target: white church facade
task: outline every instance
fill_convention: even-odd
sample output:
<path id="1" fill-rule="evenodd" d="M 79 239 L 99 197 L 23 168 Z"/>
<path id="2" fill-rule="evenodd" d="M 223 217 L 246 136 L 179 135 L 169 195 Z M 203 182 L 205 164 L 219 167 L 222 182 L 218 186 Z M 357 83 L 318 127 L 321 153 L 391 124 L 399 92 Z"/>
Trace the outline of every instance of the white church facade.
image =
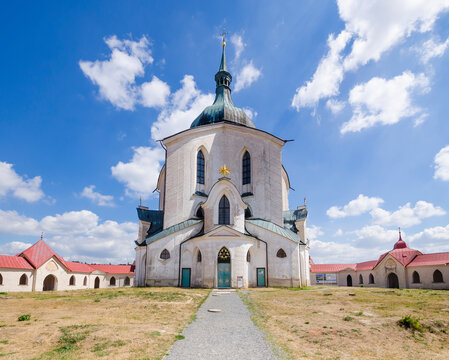
<path id="1" fill-rule="evenodd" d="M 216 96 L 214 103 L 205 109 L 193 122 L 189 129 L 163 139 L 161 143 L 166 152 L 166 159 L 158 180 L 159 210 L 150 210 L 142 205 L 137 209 L 139 220 L 139 233 L 136 246 L 135 286 L 226 287 L 286 286 L 293 287 L 309 285 L 309 249 L 306 226 L 307 210 L 304 205 L 290 211 L 288 201 L 290 181 L 282 162 L 282 149 L 286 141 L 256 128 L 244 111 L 233 104 L 230 86 L 233 77 L 227 70 L 225 55 L 225 42 L 219 70 L 215 76 Z"/>

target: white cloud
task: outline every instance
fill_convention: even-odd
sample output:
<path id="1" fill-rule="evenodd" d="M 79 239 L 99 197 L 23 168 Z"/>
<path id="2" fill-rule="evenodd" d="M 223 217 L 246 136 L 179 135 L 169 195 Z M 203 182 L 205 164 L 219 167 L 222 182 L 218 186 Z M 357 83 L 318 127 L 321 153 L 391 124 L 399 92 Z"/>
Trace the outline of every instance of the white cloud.
<path id="1" fill-rule="evenodd" d="M 335 99 L 330 99 L 326 101 L 326 106 L 334 115 L 337 114 L 343 110 L 346 104 L 344 101 L 340 101 Z"/>
<path id="2" fill-rule="evenodd" d="M 422 231 L 415 234 L 409 237 L 410 241 L 414 241 L 422 239 L 427 240 L 432 240 L 445 241 L 449 240 L 449 225 L 445 226 L 438 226 L 430 228 L 427 228 Z"/>
<path id="3" fill-rule="evenodd" d="M 388 230 L 378 225 L 370 225 L 354 231 L 353 232 L 358 238 L 359 242 L 363 243 L 365 247 L 368 246 L 372 246 L 379 243 L 392 244 L 396 242 L 399 237 L 398 230 Z M 402 233 L 403 238 L 405 237 L 405 233 Z"/>
<path id="4" fill-rule="evenodd" d="M 433 38 L 431 38 L 419 46 L 412 48 L 420 56 L 421 62 L 425 64 L 433 58 L 437 57 L 441 57 L 445 52 L 449 44 L 449 37 L 443 42 L 439 42 Z"/>
<path id="5" fill-rule="evenodd" d="M 143 106 L 148 107 L 161 107 L 166 105 L 168 97 L 170 94 L 170 88 L 167 83 L 164 82 L 155 76 L 154 75 L 151 82 L 146 82 L 141 85 L 141 98 L 142 98 L 141 102 Z"/>
<path id="6" fill-rule="evenodd" d="M 246 65 L 237 73 L 236 77 L 236 81 L 234 89 L 235 93 L 243 89 L 248 87 L 253 83 L 258 80 L 258 79 L 261 75 L 261 71 L 255 67 L 251 61 Z"/>
<path id="7" fill-rule="evenodd" d="M 235 57 L 236 61 L 240 56 L 244 49 L 246 45 L 243 41 L 243 39 L 241 35 L 233 34 L 230 39 L 231 43 L 234 45 L 235 51 Z"/>
<path id="8" fill-rule="evenodd" d="M 383 199 L 374 197 L 370 197 L 360 194 L 356 199 L 352 200 L 347 204 L 342 207 L 333 206 L 326 211 L 327 215 L 332 218 L 343 218 L 349 216 L 357 216 L 367 212 L 376 208 L 385 201 Z"/>
<path id="9" fill-rule="evenodd" d="M 203 94 L 197 87 L 193 76 L 189 75 L 185 75 L 181 81 L 182 87 L 170 96 L 170 103 L 159 113 L 157 121 L 151 126 L 151 135 L 153 140 L 160 140 L 168 136 L 189 128 L 194 119 L 199 115 L 204 108 L 212 104 L 214 99 L 214 94 Z"/>
<path id="10" fill-rule="evenodd" d="M 320 99 L 329 97 L 338 94 L 340 85 L 346 71 L 355 70 L 371 61 L 378 61 L 385 52 L 391 49 L 414 32 L 423 33 L 431 31 L 435 22 L 440 14 L 449 9 L 449 0 L 437 0 L 433 1 L 421 0 L 406 1 L 398 0 L 363 1 L 355 0 L 339 0 L 338 5 L 340 18 L 345 22 L 345 28 L 336 37 L 331 34 L 328 41 L 329 51 L 321 60 L 311 80 L 297 90 L 291 105 L 298 110 L 302 107 L 314 107 Z M 347 45 L 351 43 L 350 52 L 345 56 L 340 54 Z"/>
<path id="11" fill-rule="evenodd" d="M 344 73 L 341 61 L 341 53 L 346 46 L 351 36 L 349 32 L 343 31 L 335 38 L 334 34 L 329 35 L 328 42 L 329 50 L 327 55 L 322 58 L 315 72 L 311 81 L 307 81 L 306 85 L 302 86 L 296 90 L 291 106 L 295 108 L 298 112 L 301 107 L 315 107 L 320 99 L 337 95 L 339 92 L 339 85 L 343 79 L 343 75 Z"/>
<path id="12" fill-rule="evenodd" d="M 307 227 L 307 236 L 309 240 L 314 241 L 319 237 L 323 235 L 324 235 L 324 233 L 321 228 L 321 227 L 314 225 L 312 225 Z"/>
<path id="13" fill-rule="evenodd" d="M 125 183 L 127 190 L 127 195 L 137 197 L 141 195 L 144 198 L 148 198 L 152 193 L 156 186 L 159 173 L 161 169 L 161 163 L 164 159 L 165 154 L 162 148 L 138 147 L 133 149 L 134 153 L 132 159 L 127 163 L 120 162 L 115 166 L 111 167 L 112 175 L 120 182 Z"/>
<path id="14" fill-rule="evenodd" d="M 357 85 L 350 91 L 349 102 L 353 109 L 353 114 L 350 120 L 342 125 L 340 130 L 342 134 L 349 132 L 358 132 L 364 129 L 372 127 L 378 124 L 385 125 L 390 125 L 399 122 L 402 118 L 414 116 L 422 111 L 421 109 L 412 105 L 411 100 L 411 93 L 415 90 L 428 91 L 429 81 L 427 77 L 423 74 L 416 75 L 408 71 L 389 80 L 381 78 L 375 77 L 363 84 Z"/>
<path id="15" fill-rule="evenodd" d="M 13 168 L 13 165 L 6 162 L 0 162 L 0 197 L 5 196 L 10 192 L 14 197 L 22 199 L 28 202 L 35 202 L 41 199 L 45 195 L 41 189 L 42 180 L 40 176 L 28 179 L 17 174 Z"/>
<path id="16" fill-rule="evenodd" d="M 0 246 L 0 253 L 13 255 L 28 247 L 37 240 L 40 233 L 44 231 L 44 240 L 60 255 L 67 259 L 102 263 L 106 262 L 117 263 L 130 262 L 134 260 L 133 250 L 138 228 L 137 223 L 126 222 L 120 223 L 108 220 L 100 223 L 97 215 L 87 210 L 75 211 L 45 217 L 39 221 L 19 214 L 15 211 L 8 211 L 0 210 L 0 233 L 13 236 L 22 235 L 33 236 L 32 242 L 13 241 Z"/>
<path id="17" fill-rule="evenodd" d="M 80 196 L 83 197 L 87 198 L 91 200 L 96 204 L 100 206 L 106 206 L 111 207 L 115 206 L 113 199 L 114 201 L 114 199 L 112 195 L 104 195 L 98 192 L 94 192 L 95 186 L 93 185 L 89 185 L 91 186 L 86 186 L 81 193 Z"/>
<path id="18" fill-rule="evenodd" d="M 378 257 L 378 255 L 386 251 L 378 247 L 372 248 L 356 247 L 351 244 L 340 242 L 326 241 L 315 240 L 311 245 L 310 254 L 315 264 L 336 263 L 342 264 L 343 263 L 353 263 L 361 261 L 374 260 Z"/>
<path id="19" fill-rule="evenodd" d="M 339 228 L 340 229 L 336 229 L 338 230 L 334 233 L 334 236 L 342 236 L 343 234 L 343 230 Z"/>
<path id="20" fill-rule="evenodd" d="M 374 223 L 386 226 L 392 226 L 409 227 L 415 225 L 420 224 L 423 219 L 435 216 L 445 215 L 447 213 L 440 207 L 424 201 L 417 201 L 413 208 L 409 202 L 403 206 L 399 207 L 399 209 L 393 212 L 388 211 L 380 208 L 374 209 L 370 212 Z"/>
<path id="21" fill-rule="evenodd" d="M 434 159 L 435 167 L 434 179 L 440 179 L 444 181 L 449 181 L 449 145 L 447 146 L 442 148 L 436 155 Z"/>
<path id="22" fill-rule="evenodd" d="M 246 114 L 251 120 L 254 120 L 255 116 L 256 118 L 258 114 L 254 109 L 248 107 L 244 107 L 243 110 Z"/>

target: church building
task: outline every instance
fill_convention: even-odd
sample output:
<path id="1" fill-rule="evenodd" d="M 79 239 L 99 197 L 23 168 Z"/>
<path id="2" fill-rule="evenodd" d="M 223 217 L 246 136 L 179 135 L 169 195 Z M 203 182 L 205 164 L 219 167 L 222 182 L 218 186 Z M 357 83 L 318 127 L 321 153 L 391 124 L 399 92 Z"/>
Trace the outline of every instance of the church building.
<path id="1" fill-rule="evenodd" d="M 219 71 L 215 74 L 216 96 L 213 104 L 205 108 L 188 129 L 160 140 L 166 152 L 165 163 L 158 178 L 159 210 L 151 210 L 143 206 L 138 206 L 139 230 L 136 249 L 135 286 L 225 287 L 287 286 L 292 287 L 309 285 L 309 247 L 306 228 L 307 209 L 304 205 L 290 211 L 288 200 L 290 181 L 282 162 L 282 149 L 287 141 L 257 128 L 252 121 L 241 108 L 235 106 L 231 97 L 231 87 L 232 77 L 227 68 L 225 53 L 225 42 L 223 41 L 222 55 Z"/>

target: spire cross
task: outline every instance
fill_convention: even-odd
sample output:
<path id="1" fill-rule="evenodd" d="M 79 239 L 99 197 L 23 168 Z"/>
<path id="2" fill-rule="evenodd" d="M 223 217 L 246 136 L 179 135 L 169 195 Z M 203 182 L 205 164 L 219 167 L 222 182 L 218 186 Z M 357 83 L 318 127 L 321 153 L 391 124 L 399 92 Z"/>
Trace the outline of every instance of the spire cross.
<path id="1" fill-rule="evenodd" d="M 41 234 L 41 240 L 43 240 L 43 231 Z"/>
<path id="2" fill-rule="evenodd" d="M 223 29 L 222 33 L 220 34 L 222 37 L 222 45 L 224 46 L 226 45 L 225 38 L 228 33 L 227 34 L 226 30 Z"/>

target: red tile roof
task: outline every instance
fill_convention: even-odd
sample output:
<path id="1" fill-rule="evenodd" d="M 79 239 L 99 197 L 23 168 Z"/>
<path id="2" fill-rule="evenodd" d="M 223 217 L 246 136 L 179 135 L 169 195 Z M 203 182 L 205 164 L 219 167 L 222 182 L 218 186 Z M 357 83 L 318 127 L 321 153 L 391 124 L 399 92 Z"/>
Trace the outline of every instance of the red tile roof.
<path id="1" fill-rule="evenodd" d="M 58 255 L 42 240 L 41 240 L 36 243 L 18 255 L 18 256 L 22 256 L 26 258 L 34 268 L 38 268 L 44 264 L 47 260 L 54 256 L 62 263 L 65 263 L 63 258 Z"/>
<path id="2" fill-rule="evenodd" d="M 355 270 L 356 264 L 312 264 L 311 267 L 311 272 L 314 273 L 333 273 L 341 271 L 349 268 L 350 269 Z"/>
<path id="3" fill-rule="evenodd" d="M 371 261 L 368 261 L 360 263 L 357 263 L 355 269 L 356 271 L 371 270 L 374 268 L 377 263 L 377 261 L 375 260 Z"/>
<path id="4" fill-rule="evenodd" d="M 444 252 L 444 253 L 422 254 L 419 255 L 414 258 L 408 265 L 409 267 L 420 266 L 442 265 L 448 265 L 449 263 L 449 252 Z"/>
<path id="5" fill-rule="evenodd" d="M 132 265 L 106 265 L 97 264 L 93 265 L 88 265 L 95 270 L 98 270 L 106 273 L 113 274 L 133 274 L 134 272 L 134 266 Z"/>
<path id="6" fill-rule="evenodd" d="M 407 266 L 417 255 L 421 255 L 422 253 L 417 250 L 411 249 L 407 247 L 408 248 L 401 248 L 393 250 L 390 251 L 381 255 L 378 260 L 376 264 L 376 266 L 389 254 L 399 261 L 403 266 Z"/>
<path id="7" fill-rule="evenodd" d="M 93 269 L 90 265 L 76 262 L 65 261 L 65 264 L 68 269 L 72 272 L 90 273 L 94 271 L 96 269 Z"/>
<path id="8" fill-rule="evenodd" d="M 28 262 L 25 258 L 21 257 L 15 256 L 0 255 L 0 268 L 8 268 L 29 269 L 33 269 L 33 268 Z"/>

